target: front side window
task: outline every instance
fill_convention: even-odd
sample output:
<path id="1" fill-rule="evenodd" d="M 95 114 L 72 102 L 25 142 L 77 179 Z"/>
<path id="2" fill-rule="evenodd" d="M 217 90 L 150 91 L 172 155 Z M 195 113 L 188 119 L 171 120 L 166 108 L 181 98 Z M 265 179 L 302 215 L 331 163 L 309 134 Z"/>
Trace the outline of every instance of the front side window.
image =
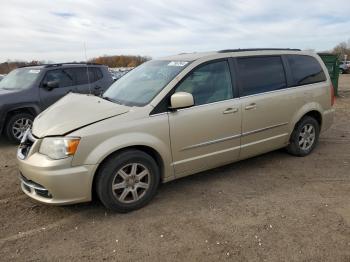
<path id="1" fill-rule="evenodd" d="M 72 72 L 68 70 L 64 69 L 55 69 L 57 70 L 52 70 L 47 72 L 45 77 L 43 81 L 43 83 L 45 83 L 53 81 L 58 81 L 60 89 L 62 87 L 66 87 L 73 86 L 74 84 L 74 80 Z"/>
<path id="2" fill-rule="evenodd" d="M 177 88 L 175 92 L 187 92 L 192 94 L 194 98 L 195 105 L 199 105 L 206 104 L 214 102 L 221 101 L 234 98 L 233 97 L 231 78 L 228 62 L 226 61 L 218 61 L 220 62 L 215 62 L 201 66 L 190 73 L 180 84 Z"/>
<path id="3" fill-rule="evenodd" d="M 319 82 L 326 81 L 326 77 L 324 72 L 319 62 L 315 58 L 311 56 L 301 55 L 287 55 L 287 59 L 290 66 L 292 72 L 293 82 L 293 86 L 305 85 Z"/>
<path id="4" fill-rule="evenodd" d="M 131 106 L 143 106 L 147 104 L 172 80 L 189 64 L 189 62 L 183 61 L 152 60 L 137 67 L 125 75 L 109 87 L 103 96 L 105 98 L 120 104 Z"/>
<path id="5" fill-rule="evenodd" d="M 6 76 L 3 79 L 0 83 L 0 89 L 15 90 L 25 89 L 30 87 L 37 79 L 41 71 L 40 69 L 23 68 L 19 68 L 12 71 Z"/>
<path id="6" fill-rule="evenodd" d="M 240 78 L 241 80 L 241 85 L 240 96 L 245 96 L 257 94 L 277 90 L 282 89 L 287 87 L 285 74 L 283 65 L 281 57 L 277 56 L 273 56 L 269 57 L 243 57 L 237 59 Z"/>

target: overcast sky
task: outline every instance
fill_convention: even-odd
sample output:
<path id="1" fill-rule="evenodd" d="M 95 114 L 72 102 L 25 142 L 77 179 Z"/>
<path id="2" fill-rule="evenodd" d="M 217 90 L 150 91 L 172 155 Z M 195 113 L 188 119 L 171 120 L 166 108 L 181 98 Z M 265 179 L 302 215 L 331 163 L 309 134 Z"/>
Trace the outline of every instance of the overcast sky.
<path id="1" fill-rule="evenodd" d="M 178 0 L 174 1 L 158 0 L 136 1 L 131 0 L 117 1 L 87 0 L 62 1 L 56 0 L 2 0 L 0 4 L 0 62 L 10 59 L 42 60 L 59 62 L 85 59 L 84 50 L 84 41 L 86 45 L 88 58 L 102 55 L 131 54 L 147 55 L 156 57 L 183 52 L 206 51 L 233 48 L 266 47 L 284 47 L 321 50 L 329 50 L 341 41 L 347 41 L 350 37 L 350 0 L 208 0 Z"/>

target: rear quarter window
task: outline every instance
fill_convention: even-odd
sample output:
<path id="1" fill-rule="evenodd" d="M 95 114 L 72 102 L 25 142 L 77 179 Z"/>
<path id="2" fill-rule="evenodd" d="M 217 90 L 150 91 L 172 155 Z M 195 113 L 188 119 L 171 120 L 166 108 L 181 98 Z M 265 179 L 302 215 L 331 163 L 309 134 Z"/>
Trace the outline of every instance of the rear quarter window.
<path id="1" fill-rule="evenodd" d="M 326 76 L 320 64 L 314 57 L 305 55 L 286 55 L 291 71 L 292 76 L 293 86 L 297 86 L 316 83 L 326 81 Z"/>

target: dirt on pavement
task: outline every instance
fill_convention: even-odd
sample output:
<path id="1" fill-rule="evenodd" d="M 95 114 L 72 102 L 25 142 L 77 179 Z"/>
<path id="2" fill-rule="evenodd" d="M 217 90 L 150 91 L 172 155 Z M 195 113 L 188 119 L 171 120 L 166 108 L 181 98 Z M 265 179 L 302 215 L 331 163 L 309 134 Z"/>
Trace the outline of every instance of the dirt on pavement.
<path id="1" fill-rule="evenodd" d="M 188 177 L 162 185 L 156 197 L 148 206 L 128 214 L 119 214 L 106 211 L 98 201 L 90 203 L 61 207 L 46 206 L 29 199 L 20 190 L 15 159 L 16 147 L 1 139 L 0 146 L 0 261 L 83 261 L 87 260 L 140 261 L 319 261 L 350 261 L 350 75 L 341 75 L 339 96 L 336 102 L 336 117 L 332 128 L 322 135 L 318 146 L 311 155 L 303 158 L 294 157 L 281 150 Z"/>

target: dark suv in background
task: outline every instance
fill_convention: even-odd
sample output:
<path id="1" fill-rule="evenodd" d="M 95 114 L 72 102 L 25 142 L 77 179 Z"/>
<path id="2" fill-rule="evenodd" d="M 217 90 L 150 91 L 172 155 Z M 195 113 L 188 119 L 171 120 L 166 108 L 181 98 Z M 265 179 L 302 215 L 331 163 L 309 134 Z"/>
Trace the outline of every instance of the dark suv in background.
<path id="1" fill-rule="evenodd" d="M 0 132 L 6 135 L 11 141 L 18 142 L 21 140 L 27 128 L 31 126 L 35 116 L 54 103 L 62 97 L 71 92 L 97 95 L 101 94 L 114 82 L 106 66 L 96 64 L 84 63 L 68 63 L 66 64 L 56 64 L 24 67 L 13 70 L 0 82 Z"/>

